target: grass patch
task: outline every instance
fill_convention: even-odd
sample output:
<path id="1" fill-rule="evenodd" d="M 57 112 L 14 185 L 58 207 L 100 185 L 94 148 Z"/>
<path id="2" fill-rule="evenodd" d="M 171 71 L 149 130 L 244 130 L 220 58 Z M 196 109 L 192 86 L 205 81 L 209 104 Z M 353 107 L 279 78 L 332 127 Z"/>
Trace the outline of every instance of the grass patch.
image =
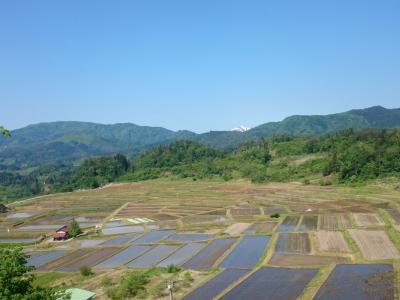
<path id="1" fill-rule="evenodd" d="M 42 274 L 36 276 L 33 282 L 34 287 L 35 286 L 39 286 L 46 287 L 50 285 L 59 279 L 67 277 L 69 275 L 68 273 L 56 272 L 50 272 Z"/>
<path id="2" fill-rule="evenodd" d="M 325 281 L 326 281 L 336 265 L 334 264 L 330 264 L 330 265 L 320 268 L 319 271 L 316 276 L 312 279 L 299 297 L 300 300 L 313 299 L 313 298 L 316 294 Z"/>

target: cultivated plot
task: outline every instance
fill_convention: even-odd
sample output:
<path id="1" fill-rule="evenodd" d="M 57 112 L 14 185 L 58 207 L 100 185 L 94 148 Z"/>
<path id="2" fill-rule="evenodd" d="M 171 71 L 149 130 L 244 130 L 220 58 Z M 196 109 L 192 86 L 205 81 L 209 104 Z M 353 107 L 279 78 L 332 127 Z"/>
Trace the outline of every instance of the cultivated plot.
<path id="1" fill-rule="evenodd" d="M 81 259 L 66 264 L 59 268 L 58 271 L 65 272 L 75 272 L 79 271 L 81 267 L 92 267 L 101 262 L 105 260 L 116 253 L 120 251 L 120 249 L 119 248 L 107 247 L 108 248 L 104 248 L 97 250 L 86 256 Z"/>
<path id="2" fill-rule="evenodd" d="M 307 254 L 311 252 L 311 245 L 309 237 L 307 233 L 280 233 L 276 245 L 275 252 L 280 253 L 296 253 Z"/>
<path id="3" fill-rule="evenodd" d="M 188 243 L 178 250 L 162 261 L 156 266 L 161 267 L 166 267 L 173 264 L 176 265 L 181 265 L 184 263 L 205 246 L 205 243 Z"/>
<path id="4" fill-rule="evenodd" d="M 260 209 L 258 208 L 231 208 L 230 213 L 231 211 L 232 216 L 245 216 L 260 215 L 261 213 Z"/>
<path id="5" fill-rule="evenodd" d="M 116 227 L 106 228 L 102 229 L 102 233 L 105 235 L 110 235 L 121 234 L 138 232 L 142 232 L 144 231 L 144 227 L 142 226 L 119 226 L 121 227 Z"/>
<path id="6" fill-rule="evenodd" d="M 69 252 L 65 251 L 59 251 L 55 250 L 57 251 L 48 251 L 29 253 L 30 257 L 27 264 L 30 266 L 35 266 L 33 267 L 37 268 L 45 264 L 55 260 L 67 254 Z"/>
<path id="7" fill-rule="evenodd" d="M 176 251 L 179 247 L 180 246 L 172 245 L 158 245 L 147 252 L 141 256 L 135 259 L 126 265 L 130 268 L 149 268 L 156 265 L 158 263 Z"/>
<path id="8" fill-rule="evenodd" d="M 203 241 L 210 240 L 214 238 L 214 235 L 210 234 L 204 234 L 178 233 L 179 234 L 174 234 L 168 237 L 168 240 L 175 241 L 184 242 L 188 242 Z"/>
<path id="9" fill-rule="evenodd" d="M 350 249 L 341 232 L 337 231 L 320 231 L 315 233 L 316 238 L 317 242 L 317 246 L 320 251 L 333 252 L 342 252 L 347 253 L 351 252 Z"/>
<path id="10" fill-rule="evenodd" d="M 386 209 L 386 210 L 394 221 L 395 221 L 396 224 L 400 224 L 400 212 L 396 209 Z"/>
<path id="11" fill-rule="evenodd" d="M 265 222 L 258 222 L 252 225 L 250 229 L 248 230 L 255 232 L 267 233 L 268 232 L 273 232 L 278 223 L 278 222 L 267 221 Z"/>
<path id="12" fill-rule="evenodd" d="M 340 214 L 339 217 L 339 219 L 343 228 L 348 229 L 352 228 L 352 225 L 350 217 L 348 214 Z"/>
<path id="13" fill-rule="evenodd" d="M 373 300 L 378 299 L 394 299 L 394 285 L 393 268 L 391 265 L 381 264 L 367 264 L 363 265 L 352 264 L 348 265 L 337 265 L 330 275 L 325 283 L 320 288 L 314 299 L 319 300 L 332 300 L 343 299 L 362 300 L 369 299 Z"/>
<path id="14" fill-rule="evenodd" d="M 151 248 L 150 246 L 140 245 L 132 245 L 104 261 L 94 267 L 101 269 L 109 269 L 118 267 L 123 265 L 129 262 L 138 257 L 147 251 Z"/>
<path id="15" fill-rule="evenodd" d="M 76 243 L 77 244 L 79 248 L 88 248 L 97 246 L 103 243 L 104 243 L 105 240 L 103 239 L 89 239 L 87 240 L 77 240 Z"/>
<path id="16" fill-rule="evenodd" d="M 389 259 L 400 258 L 400 254 L 394 245 L 388 237 L 384 231 L 375 230 L 375 231 L 364 230 L 354 229 L 349 229 L 350 234 L 356 242 L 358 247 L 362 253 L 365 258 L 369 260 L 374 260 Z"/>
<path id="17" fill-rule="evenodd" d="M 318 220 L 318 216 L 305 215 L 299 227 L 299 231 L 313 231 L 317 230 Z"/>
<path id="18" fill-rule="evenodd" d="M 383 226 L 384 224 L 378 217 L 376 214 L 372 213 L 353 213 L 354 218 L 357 224 L 360 226 L 368 227 L 369 226 Z"/>
<path id="19" fill-rule="evenodd" d="M 233 269 L 226 269 L 215 277 L 183 298 L 183 300 L 195 300 L 212 299 L 220 293 L 226 288 L 238 280 L 246 274 L 249 270 Z"/>
<path id="20" fill-rule="evenodd" d="M 118 237 L 105 241 L 102 245 L 103 246 L 113 246 L 126 244 L 131 242 L 138 238 L 141 234 L 129 234 L 127 235 L 126 235 Z"/>
<path id="21" fill-rule="evenodd" d="M 333 256 L 303 255 L 305 254 L 291 254 L 275 253 L 272 257 L 268 263 L 268 265 L 274 266 L 285 267 L 300 267 L 317 266 L 321 266 L 330 264 L 335 263 L 349 263 L 350 259 L 349 258 Z"/>
<path id="22" fill-rule="evenodd" d="M 276 231 L 278 232 L 282 232 L 295 231 L 300 218 L 299 216 L 287 216 L 284 220 L 278 227 Z"/>
<path id="23" fill-rule="evenodd" d="M 2 239 L 1 237 L 0 242 L 0 244 L 15 243 L 27 244 L 32 243 L 36 241 L 36 239 L 32 238 L 6 238 Z"/>
<path id="24" fill-rule="evenodd" d="M 315 276 L 318 271 L 317 269 L 299 269 L 277 268 L 264 267 L 254 273 L 241 283 L 221 298 L 226 300 L 247 299 L 295 299 L 300 295 L 311 279 Z"/>
<path id="25" fill-rule="evenodd" d="M 320 230 L 324 230 L 331 231 L 339 230 L 337 219 L 337 216 L 335 215 L 321 215 L 320 218 Z"/>
<path id="26" fill-rule="evenodd" d="M 230 235 L 238 235 L 242 233 L 250 227 L 252 225 L 249 223 L 235 223 L 231 225 L 230 225 L 224 232 Z"/>
<path id="27" fill-rule="evenodd" d="M 218 259 L 236 242 L 236 238 L 224 238 L 220 239 L 214 240 L 201 251 L 186 263 L 183 266 L 188 269 L 195 269 L 195 270 L 211 268 Z"/>
<path id="28" fill-rule="evenodd" d="M 249 269 L 255 266 L 260 259 L 262 257 L 271 238 L 270 236 L 264 236 L 260 235 L 252 236 L 248 235 L 243 238 L 239 243 L 232 251 L 221 263 L 218 267 L 227 268 L 247 268 Z"/>
<path id="29" fill-rule="evenodd" d="M 165 238 L 175 232 L 170 230 L 165 230 L 163 231 L 152 231 L 145 233 L 140 237 L 134 241 L 135 245 L 137 243 L 155 243 Z"/>
<path id="30" fill-rule="evenodd" d="M 80 249 L 78 250 L 63 256 L 60 258 L 49 262 L 40 266 L 37 270 L 42 271 L 50 271 L 55 270 L 67 264 L 72 263 L 73 263 L 82 259 L 86 256 L 89 255 L 94 252 L 93 250 L 85 249 Z"/>

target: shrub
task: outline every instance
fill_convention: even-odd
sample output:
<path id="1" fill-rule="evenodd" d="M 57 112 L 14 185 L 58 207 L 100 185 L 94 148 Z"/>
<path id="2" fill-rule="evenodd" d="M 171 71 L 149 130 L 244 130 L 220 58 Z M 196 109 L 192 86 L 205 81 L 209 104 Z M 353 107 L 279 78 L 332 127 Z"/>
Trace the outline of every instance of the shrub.
<path id="1" fill-rule="evenodd" d="M 91 268 L 87 266 L 82 266 L 80 269 L 80 273 L 81 275 L 86 277 L 92 275 L 93 273 Z"/>
<path id="2" fill-rule="evenodd" d="M 103 278 L 101 282 L 101 285 L 104 287 L 110 287 L 113 283 L 110 277 L 107 276 Z"/>
<path id="3" fill-rule="evenodd" d="M 280 214 L 278 213 L 273 213 L 275 214 L 271 214 L 270 217 L 273 218 L 280 218 Z"/>
<path id="4" fill-rule="evenodd" d="M 180 271 L 180 267 L 176 265 L 172 264 L 168 266 L 167 267 L 166 269 L 168 273 L 176 273 Z"/>
<path id="5" fill-rule="evenodd" d="M 75 237 L 80 234 L 82 233 L 82 231 L 78 223 L 75 219 L 72 219 L 69 230 L 69 234 L 71 237 Z"/>
<path id="6" fill-rule="evenodd" d="M 183 275 L 183 285 L 186 287 L 190 287 L 192 283 L 194 280 L 189 271 L 186 271 Z"/>
<path id="7" fill-rule="evenodd" d="M 131 272 L 122 278 L 122 279 L 118 285 L 111 288 L 107 291 L 107 295 L 114 300 L 119 300 L 136 297 L 147 295 L 147 291 L 145 286 L 149 281 L 148 274 L 141 272 Z"/>

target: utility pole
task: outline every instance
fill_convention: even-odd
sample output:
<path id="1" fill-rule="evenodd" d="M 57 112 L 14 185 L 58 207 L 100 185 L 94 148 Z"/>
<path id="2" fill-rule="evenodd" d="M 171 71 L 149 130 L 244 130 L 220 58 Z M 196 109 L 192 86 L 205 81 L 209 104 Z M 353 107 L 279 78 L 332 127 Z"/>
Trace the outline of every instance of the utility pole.
<path id="1" fill-rule="evenodd" d="M 167 286 L 167 288 L 169 292 L 169 297 L 170 295 L 169 299 L 172 300 L 173 300 L 173 285 L 174 285 L 173 281 L 168 281 Z"/>

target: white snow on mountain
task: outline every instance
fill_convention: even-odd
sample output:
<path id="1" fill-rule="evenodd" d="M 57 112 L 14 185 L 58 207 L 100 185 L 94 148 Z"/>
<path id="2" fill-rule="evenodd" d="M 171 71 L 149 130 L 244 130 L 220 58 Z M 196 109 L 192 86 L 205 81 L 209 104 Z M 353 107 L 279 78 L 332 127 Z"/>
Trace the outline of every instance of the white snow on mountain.
<path id="1" fill-rule="evenodd" d="M 244 132 L 248 131 L 249 129 L 250 131 L 250 127 L 246 127 L 245 125 L 240 125 L 239 127 L 231 129 L 231 131 Z"/>

